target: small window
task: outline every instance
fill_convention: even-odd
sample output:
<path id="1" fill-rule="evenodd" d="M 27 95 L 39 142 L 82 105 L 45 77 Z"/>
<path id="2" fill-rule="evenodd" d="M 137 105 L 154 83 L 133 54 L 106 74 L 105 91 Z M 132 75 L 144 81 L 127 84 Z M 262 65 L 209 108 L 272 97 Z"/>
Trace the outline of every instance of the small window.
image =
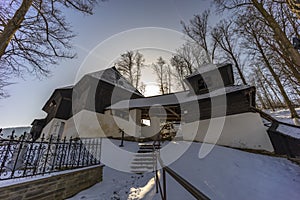
<path id="1" fill-rule="evenodd" d="M 199 79 L 198 82 L 198 89 L 200 90 L 207 89 L 207 86 L 203 79 Z"/>
<path id="2" fill-rule="evenodd" d="M 142 119 L 141 121 L 142 125 L 147 126 L 151 126 L 151 121 L 147 119 Z"/>
<path id="3" fill-rule="evenodd" d="M 49 106 L 51 107 L 55 107 L 56 105 L 56 104 L 55 100 L 52 100 Z"/>

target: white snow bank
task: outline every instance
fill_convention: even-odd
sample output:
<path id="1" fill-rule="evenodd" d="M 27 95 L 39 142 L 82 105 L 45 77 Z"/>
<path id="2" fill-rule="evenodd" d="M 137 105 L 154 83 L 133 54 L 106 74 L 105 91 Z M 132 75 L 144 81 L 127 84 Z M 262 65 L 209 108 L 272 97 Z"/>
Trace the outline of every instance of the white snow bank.
<path id="1" fill-rule="evenodd" d="M 5 139 L 8 139 L 9 136 L 11 136 L 12 132 L 15 131 L 14 135 L 18 138 L 20 136 L 24 134 L 24 132 L 29 133 L 31 129 L 31 127 L 29 126 L 25 126 L 27 127 L 17 127 L 3 128 L 2 132 L 1 133 L 1 137 Z"/>
<path id="2" fill-rule="evenodd" d="M 275 129 L 282 133 L 286 135 L 288 135 L 295 138 L 300 139 L 300 128 L 297 128 L 293 127 L 280 124 L 279 124 L 278 128 L 277 129 Z"/>
<path id="3" fill-rule="evenodd" d="M 294 122 L 290 115 L 290 111 L 287 109 L 282 109 L 274 111 L 269 110 L 265 110 L 263 111 L 269 114 L 273 117 L 279 121 L 291 124 L 294 124 Z M 295 109 L 299 116 L 300 114 L 300 108 L 297 108 Z"/>
<path id="4" fill-rule="evenodd" d="M 148 173 L 143 175 L 140 175 L 123 172 L 118 171 L 108 167 L 104 167 L 103 176 L 103 182 L 97 184 L 69 199 L 70 200 L 78 200 L 82 199 L 95 200 L 122 200 L 129 199 L 127 200 L 142 199 L 152 199 L 152 197 L 157 196 L 156 194 L 154 181 L 152 173 Z"/>
<path id="5" fill-rule="evenodd" d="M 201 143 L 192 143 L 189 149 L 177 160 L 168 166 L 173 170 L 186 179 L 201 191 L 212 199 L 226 199 L 234 200 L 261 199 L 266 200 L 281 199 L 298 200 L 300 195 L 300 167 L 286 159 L 250 153 L 219 146 L 215 146 L 212 152 L 203 159 L 199 159 L 198 156 Z M 155 193 L 155 186 L 153 180 L 153 173 L 139 175 L 116 171 L 106 166 L 104 169 L 103 182 L 99 183 L 75 196 L 70 200 L 83 199 L 102 200 L 131 199 L 149 199 L 156 200 L 160 199 L 160 195 Z M 183 200 L 195 199 L 186 191 L 171 177 L 167 174 L 167 198 L 173 200 Z M 179 142 L 168 144 L 180 149 L 184 146 L 189 145 L 188 142 Z M 136 144 L 132 143 L 125 144 L 133 147 L 127 147 L 134 149 Z"/>
<path id="6" fill-rule="evenodd" d="M 290 116 L 290 111 L 287 109 L 282 109 L 280 110 L 273 111 L 267 110 L 264 111 L 269 114 L 273 117 L 279 121 L 291 124 L 295 124 L 296 119 L 292 119 Z M 282 133 L 290 136 L 296 138 L 300 139 L 300 129 L 298 128 L 293 127 L 285 125 L 280 124 L 277 129 L 278 131 Z M 300 115 L 300 108 L 296 108 L 297 113 Z"/>
<path id="7" fill-rule="evenodd" d="M 264 199 L 268 200 L 279 199 L 299 199 L 300 193 L 300 167 L 283 158 L 279 158 L 245 152 L 228 148 L 217 146 L 215 146 L 213 150 L 208 156 L 203 159 L 198 159 L 198 154 L 201 144 L 193 143 L 186 153 L 174 163 L 170 167 L 175 171 L 185 178 L 191 183 L 212 199 L 241 199 L 245 200 L 250 199 Z M 168 192 L 175 191 L 177 190 L 174 188 Z"/>

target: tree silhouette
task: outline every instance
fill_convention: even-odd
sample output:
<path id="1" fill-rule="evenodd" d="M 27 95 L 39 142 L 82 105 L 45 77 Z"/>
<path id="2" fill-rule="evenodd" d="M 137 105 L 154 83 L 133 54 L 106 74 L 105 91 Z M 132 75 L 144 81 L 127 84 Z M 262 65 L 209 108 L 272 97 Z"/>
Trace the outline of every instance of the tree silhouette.
<path id="1" fill-rule="evenodd" d="M 51 70 L 47 67 L 51 64 L 57 64 L 59 60 L 66 58 L 74 58 L 75 54 L 71 50 L 71 39 L 75 36 L 72 31 L 71 28 L 64 15 L 62 9 L 66 8 L 70 8 L 86 14 L 91 14 L 94 7 L 98 2 L 94 0 L 63 0 L 11 0 L 9 1 L 1 1 L 0 12 L 0 74 L 5 74 L 6 78 L 0 79 L 0 89 L 2 92 L 6 81 L 15 75 L 22 75 L 26 73 L 38 76 L 41 75 L 47 75 Z M 0 96 L 4 96 L 3 91 Z"/>

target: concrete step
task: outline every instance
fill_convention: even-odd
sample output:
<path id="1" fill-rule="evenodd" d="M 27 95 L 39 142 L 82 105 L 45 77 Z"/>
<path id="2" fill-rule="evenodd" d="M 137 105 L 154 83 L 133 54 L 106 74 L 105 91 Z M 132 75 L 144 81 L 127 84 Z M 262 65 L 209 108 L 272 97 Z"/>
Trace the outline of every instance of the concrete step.
<path id="1" fill-rule="evenodd" d="M 149 170 L 131 170 L 132 173 L 139 174 L 143 174 L 149 172 Z"/>
<path id="2" fill-rule="evenodd" d="M 152 165 L 155 163 L 152 161 L 134 161 L 130 163 L 133 165 Z"/>
<path id="3" fill-rule="evenodd" d="M 135 165 L 134 166 L 130 166 L 131 169 L 153 169 L 153 166 L 141 165 L 143 166 Z"/>
<path id="4" fill-rule="evenodd" d="M 145 149 L 141 149 L 136 152 L 138 153 L 152 153 L 154 151 L 146 149 Z"/>
<path id="5" fill-rule="evenodd" d="M 141 146 L 140 149 L 149 149 L 153 150 L 153 146 Z M 160 147 L 155 146 L 154 149 L 160 149 Z"/>
<path id="6" fill-rule="evenodd" d="M 148 157 L 150 158 L 144 158 L 140 157 L 142 158 L 135 158 L 134 157 L 133 162 L 139 162 L 148 161 L 146 162 L 150 161 L 153 161 L 153 158 Z"/>
<path id="7" fill-rule="evenodd" d="M 153 143 L 140 143 L 137 145 L 142 146 L 153 146 Z M 159 144 L 155 144 L 154 146 L 161 146 Z"/>
<path id="8" fill-rule="evenodd" d="M 153 158 L 153 153 L 139 153 L 134 155 L 136 156 L 135 157 L 137 158 L 140 157 L 138 158 L 142 157 L 149 158 Z"/>

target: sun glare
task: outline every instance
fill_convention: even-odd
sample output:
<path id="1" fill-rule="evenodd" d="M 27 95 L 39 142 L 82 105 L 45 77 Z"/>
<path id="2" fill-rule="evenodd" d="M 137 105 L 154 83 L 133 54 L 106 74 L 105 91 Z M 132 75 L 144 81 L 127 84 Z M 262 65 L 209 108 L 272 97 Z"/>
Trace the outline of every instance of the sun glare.
<path id="1" fill-rule="evenodd" d="M 144 95 L 148 97 L 149 96 L 153 96 L 158 95 L 160 94 L 158 85 L 154 83 L 150 83 L 146 84 L 145 90 L 145 94 Z"/>

